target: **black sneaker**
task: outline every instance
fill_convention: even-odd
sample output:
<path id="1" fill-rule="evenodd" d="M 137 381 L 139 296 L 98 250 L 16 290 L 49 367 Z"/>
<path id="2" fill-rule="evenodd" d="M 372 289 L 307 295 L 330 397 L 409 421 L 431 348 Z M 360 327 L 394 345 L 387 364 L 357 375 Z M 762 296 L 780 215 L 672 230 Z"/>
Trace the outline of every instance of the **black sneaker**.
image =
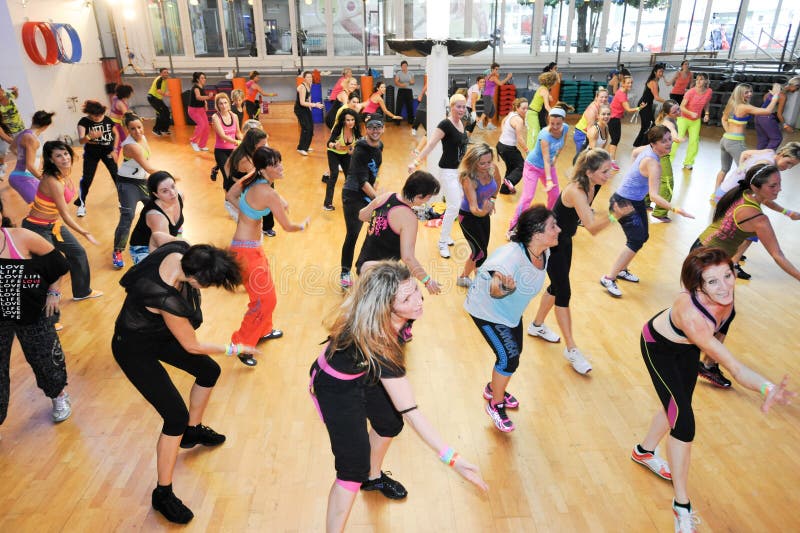
<path id="1" fill-rule="evenodd" d="M 385 472 L 381 471 L 381 475 L 380 478 L 373 480 L 369 480 L 361 485 L 361 490 L 370 491 L 379 490 L 385 497 L 392 499 L 402 499 L 407 496 L 407 492 L 404 486 L 397 481 L 389 477 Z"/>
<path id="2" fill-rule="evenodd" d="M 190 509 L 182 503 L 182 501 L 175 495 L 170 487 L 157 487 L 152 494 L 152 507 L 163 515 L 170 522 L 181 524 L 185 524 L 191 521 L 194 515 Z"/>
<path id="3" fill-rule="evenodd" d="M 181 440 L 180 447 L 188 449 L 200 444 L 206 446 L 217 446 L 225 442 L 226 437 L 216 432 L 209 427 L 199 423 L 197 426 L 188 426 Z"/>
<path id="4" fill-rule="evenodd" d="M 752 276 L 744 271 L 738 263 L 734 263 L 734 270 L 736 274 L 737 278 L 744 280 L 748 280 L 752 278 Z"/>
<path id="5" fill-rule="evenodd" d="M 323 174 L 321 179 L 322 183 L 328 183 L 330 175 L 326 173 L 324 174 Z"/>
<path id="6" fill-rule="evenodd" d="M 720 388 L 730 388 L 732 383 L 732 382 L 723 375 L 718 365 L 714 364 L 711 368 L 707 368 L 704 363 L 700 360 L 698 370 L 698 375 L 709 381 L 714 385 Z"/>
<path id="7" fill-rule="evenodd" d="M 257 361 L 252 354 L 248 353 L 242 353 L 237 356 L 241 362 L 247 366 L 253 367 L 257 365 Z"/>

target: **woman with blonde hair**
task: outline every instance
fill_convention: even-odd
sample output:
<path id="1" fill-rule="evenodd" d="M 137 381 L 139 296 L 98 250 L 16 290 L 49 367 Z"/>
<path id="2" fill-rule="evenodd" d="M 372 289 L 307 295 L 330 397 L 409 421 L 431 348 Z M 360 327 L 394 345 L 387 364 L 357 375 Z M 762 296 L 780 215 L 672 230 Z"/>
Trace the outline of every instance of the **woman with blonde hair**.
<path id="1" fill-rule="evenodd" d="M 439 179 L 446 202 L 446 209 L 443 219 L 438 245 L 440 256 L 445 259 L 451 257 L 448 247 L 454 244 L 451 234 L 452 228 L 460 207 L 463 193 L 458 178 L 458 167 L 467 149 L 468 137 L 462 120 L 466 112 L 466 98 L 459 94 L 454 94 L 450 99 L 450 108 L 447 117 L 441 121 L 430 134 L 428 144 L 411 163 L 408 168 L 409 173 L 413 172 L 419 165 L 421 160 L 425 158 L 441 140 L 442 146 L 442 153 L 438 165 L 440 169 Z"/>
<path id="2" fill-rule="evenodd" d="M 212 124 L 216 136 L 214 148 L 214 158 L 216 163 L 216 167 L 222 171 L 223 177 L 223 182 L 227 182 L 229 178 L 226 173 L 225 164 L 231 154 L 243 137 L 237 115 L 232 112 L 230 100 L 227 94 L 220 92 L 214 96 L 215 107 L 217 111 L 212 117 Z M 212 180 L 215 180 L 215 173 L 212 172 Z"/>
<path id="3" fill-rule="evenodd" d="M 530 106 L 525 115 L 525 121 L 527 129 L 527 146 L 528 150 L 533 149 L 540 130 L 548 125 L 548 113 L 556 103 L 551 101 L 550 88 L 559 81 L 558 73 L 553 71 L 549 71 L 541 73 L 538 78 L 540 86 L 535 93 L 531 101 Z"/>
<path id="4" fill-rule="evenodd" d="M 464 194 L 459 213 L 459 222 L 464 236 L 470 247 L 470 255 L 465 262 L 462 272 L 457 281 L 457 286 L 468 287 L 472 284 L 470 276 L 487 258 L 491 227 L 489 218 L 495 211 L 495 201 L 501 182 L 499 171 L 494 161 L 494 154 L 490 146 L 484 142 L 471 146 L 459 165 L 459 178 Z M 528 100 L 520 99 L 526 104 Z"/>
<path id="5" fill-rule="evenodd" d="M 768 115 L 773 112 L 779 101 L 777 97 L 780 93 L 780 86 L 774 86 L 770 93 L 773 97 L 767 106 L 759 108 L 749 104 L 753 91 L 749 84 L 739 84 L 734 89 L 721 115 L 721 122 L 725 132 L 720 142 L 721 169 L 716 176 L 715 189 L 719 187 L 723 179 L 734 163 L 739 161 L 742 153 L 746 150 L 744 139 L 744 131 L 751 116 Z"/>
<path id="6" fill-rule="evenodd" d="M 464 459 L 448 445 L 418 407 L 409 381 L 406 376 L 405 343 L 400 334 L 409 321 L 421 318 L 423 298 L 418 284 L 407 267 L 395 261 L 380 261 L 367 270 L 341 305 L 339 314 L 331 327 L 328 341 L 311 367 L 309 388 L 320 415 L 327 428 L 335 461 L 336 477 L 329 492 L 326 521 L 326 532 L 343 532 L 358 491 L 379 491 L 389 499 L 402 499 L 408 497 L 405 487 L 382 471 L 382 464 L 394 437 L 399 435 L 406 421 L 446 465 L 453 467 L 460 475 L 484 491 L 489 490 L 477 467 Z M 371 427 L 367 433 L 367 419 Z"/>
<path id="7" fill-rule="evenodd" d="M 609 96 L 608 89 L 602 87 L 597 90 L 595 95 L 595 99 L 587 106 L 578 122 L 575 126 L 575 130 L 573 134 L 573 138 L 576 148 L 576 152 L 572 162 L 574 166 L 579 154 L 589 146 L 588 136 L 589 128 L 596 123 L 602 106 L 607 105 Z"/>

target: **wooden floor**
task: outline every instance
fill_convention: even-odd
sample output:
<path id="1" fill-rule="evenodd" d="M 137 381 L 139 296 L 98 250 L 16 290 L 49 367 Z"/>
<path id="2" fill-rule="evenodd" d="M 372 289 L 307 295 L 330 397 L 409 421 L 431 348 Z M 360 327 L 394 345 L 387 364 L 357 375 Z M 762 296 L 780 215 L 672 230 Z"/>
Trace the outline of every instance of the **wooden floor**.
<path id="1" fill-rule="evenodd" d="M 718 166 L 718 128 L 707 128 L 694 173 L 680 173 L 680 157 L 676 163 L 676 202 L 698 218 L 651 226 L 651 239 L 630 267 L 643 279 L 638 285 L 622 282 L 623 299 L 613 300 L 597 283 L 625 242 L 620 227 L 612 227 L 594 238 L 581 229 L 576 237 L 572 274 L 574 327 L 578 345 L 591 356 L 594 369 L 588 378 L 575 373 L 562 356 L 563 345 L 527 337 L 520 367 L 509 386 L 522 405 L 512 416 L 517 428 L 511 435 L 497 432 L 484 412 L 481 392 L 493 366 L 493 356 L 462 308 L 465 292 L 454 284 L 468 249 L 457 228 L 453 259 L 440 259 L 436 249 L 438 229 L 420 228 L 416 255 L 445 289 L 441 295 L 427 298 L 425 316 L 417 323 L 407 353 L 409 373 L 420 406 L 456 450 L 479 465 L 492 490 L 483 496 L 441 463 L 408 427 L 394 442 L 384 466 L 410 490 L 408 500 L 397 503 L 374 493 L 359 495 L 349 521 L 349 532 L 472 532 L 671 531 L 671 486 L 629 460 L 630 449 L 642 436 L 659 404 L 639 354 L 638 339 L 642 323 L 669 304 L 679 289 L 679 268 L 690 246 L 709 220 L 708 198 Z M 275 318 L 286 337 L 264 345 L 265 355 L 254 370 L 233 359 L 218 358 L 224 369 L 203 422 L 228 436 L 222 448 L 182 451 L 175 471 L 175 491 L 196 514 L 187 531 L 321 532 L 328 489 L 335 474 L 327 434 L 307 395 L 308 368 L 326 334 L 321 322 L 341 302 L 337 269 L 344 228 L 338 191 L 333 212 L 322 211 L 325 128 L 317 125 L 311 157 L 303 158 L 294 151 L 299 130 L 288 106 L 275 105 L 264 121 L 272 146 L 282 151 L 286 172 L 277 189 L 290 202 L 293 221 L 311 215 L 310 231 L 264 239 L 279 294 Z M 88 199 L 88 216 L 81 220 L 103 244 L 87 247 L 93 270 L 92 287 L 106 291 L 103 298 L 80 303 L 65 302 L 61 338 L 67 357 L 73 416 L 58 427 L 50 422 L 50 401 L 43 396 L 17 346 L 12 357 L 11 409 L 0 433 L 0 532 L 159 530 L 172 527 L 149 507 L 155 480 L 155 443 L 160 427 L 159 417 L 126 380 L 110 354 L 110 337 L 124 295 L 110 261 L 113 232 L 117 219 L 116 196 L 105 169 L 101 169 Z M 707 531 L 800 531 L 800 408 L 796 404 L 762 416 L 757 395 L 736 385 L 726 392 L 700 382 L 694 400 L 698 428 L 690 477 L 690 495 Z M 745 266 L 754 279 L 737 283 L 737 317 L 727 343 L 745 363 L 775 380 L 785 372 L 800 381 L 798 284 L 777 267 L 761 246 L 753 246 Z M 186 198 L 186 240 L 228 244 L 235 228 L 223 209 L 222 181 L 209 182 L 213 153 L 196 154 L 187 146 L 191 128 L 179 128 L 171 138 L 150 138 L 155 166 L 173 171 Z M 224 343 L 238 324 L 247 302 L 245 292 L 206 291 L 200 338 Z M 407 126 L 388 126 L 379 189 L 399 191 L 415 140 Z M 800 264 L 800 226 L 773 212 L 768 213 L 788 257 Z M 494 216 L 490 250 L 505 243 L 504 234 L 517 198 L 504 195 Z M 786 173 L 781 202 L 800 209 L 800 168 Z M 3 183 L 0 190 L 5 207 L 16 221 L 24 213 L 21 199 Z M 626 168 L 635 126 L 626 124 L 618 160 Z M 558 167 L 563 184 L 574 149 L 571 139 Z M 191 379 L 179 372 L 172 373 L 181 391 L 188 392 Z M 619 181 L 619 175 L 595 203 L 602 207 Z M 533 318 L 538 297 L 524 314 L 525 325 Z M 495 143 L 498 134 L 478 132 L 475 136 Z M 546 322 L 557 331 L 553 316 Z"/>

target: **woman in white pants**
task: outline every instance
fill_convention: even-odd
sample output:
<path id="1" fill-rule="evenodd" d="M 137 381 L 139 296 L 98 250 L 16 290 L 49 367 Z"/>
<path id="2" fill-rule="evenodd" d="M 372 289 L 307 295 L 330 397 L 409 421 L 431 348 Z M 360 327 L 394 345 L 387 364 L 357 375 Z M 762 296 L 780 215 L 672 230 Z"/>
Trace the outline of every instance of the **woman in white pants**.
<path id="1" fill-rule="evenodd" d="M 460 162 L 466 151 L 468 139 L 462 119 L 466 113 L 466 98 L 460 94 L 454 94 L 450 99 L 450 108 L 447 117 L 441 121 L 431 133 L 429 142 L 409 167 L 409 173 L 413 172 L 424 158 L 431 152 L 438 142 L 442 142 L 442 154 L 439 160 L 441 191 L 445 197 L 447 207 L 443 219 L 438 246 L 441 257 L 450 258 L 449 246 L 454 244 L 451 234 L 454 221 L 459 211 L 463 193 L 458 176 L 458 169 Z"/>

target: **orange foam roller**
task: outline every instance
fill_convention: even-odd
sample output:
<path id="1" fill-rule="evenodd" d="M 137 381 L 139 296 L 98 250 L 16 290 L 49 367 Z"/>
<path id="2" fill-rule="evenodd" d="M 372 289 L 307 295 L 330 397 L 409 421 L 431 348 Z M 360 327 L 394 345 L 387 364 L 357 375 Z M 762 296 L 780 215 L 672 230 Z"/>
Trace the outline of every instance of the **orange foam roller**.
<path id="1" fill-rule="evenodd" d="M 373 76 L 361 76 L 361 102 L 366 101 L 371 95 L 373 91 Z"/>
<path id="2" fill-rule="evenodd" d="M 167 86 L 170 98 L 170 103 L 172 110 L 172 115 L 174 126 L 185 126 L 186 122 L 183 109 L 182 94 L 182 88 L 180 79 L 176 78 L 167 78 Z"/>

